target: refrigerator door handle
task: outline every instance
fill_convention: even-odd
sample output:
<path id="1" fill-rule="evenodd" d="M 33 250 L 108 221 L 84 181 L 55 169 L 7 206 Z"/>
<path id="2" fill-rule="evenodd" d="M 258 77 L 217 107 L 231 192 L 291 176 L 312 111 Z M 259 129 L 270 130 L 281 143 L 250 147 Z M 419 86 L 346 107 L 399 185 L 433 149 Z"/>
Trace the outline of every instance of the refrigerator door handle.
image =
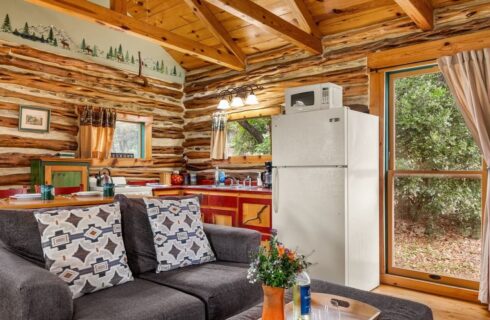
<path id="1" fill-rule="evenodd" d="M 273 186 L 273 190 L 272 194 L 273 198 L 273 203 L 274 213 L 276 214 L 278 213 L 279 197 L 279 168 L 273 168 L 274 172 Z"/>

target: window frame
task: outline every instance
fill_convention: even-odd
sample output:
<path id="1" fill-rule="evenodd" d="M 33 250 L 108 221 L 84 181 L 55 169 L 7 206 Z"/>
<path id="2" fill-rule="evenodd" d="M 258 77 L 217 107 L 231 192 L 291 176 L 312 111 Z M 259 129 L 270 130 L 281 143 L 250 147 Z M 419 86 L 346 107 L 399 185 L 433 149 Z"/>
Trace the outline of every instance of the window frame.
<path id="1" fill-rule="evenodd" d="M 396 169 L 395 162 L 396 146 L 395 101 L 394 86 L 395 80 L 400 78 L 430 73 L 441 72 L 436 64 L 426 64 L 424 65 L 401 68 L 385 72 L 385 101 L 386 105 L 385 114 L 385 148 L 384 152 L 385 166 L 385 186 L 386 232 L 385 247 L 386 263 L 385 267 L 388 274 L 426 281 L 463 288 L 474 290 L 478 290 L 479 282 L 450 276 L 438 275 L 439 279 L 434 279 L 433 275 L 425 272 L 400 268 L 393 265 L 394 259 L 394 252 L 393 248 L 394 244 L 394 184 L 396 177 L 432 177 L 459 178 L 466 178 L 481 179 L 482 223 L 484 214 L 486 187 L 486 165 L 482 162 L 481 170 L 416 170 Z"/>
<path id="2" fill-rule="evenodd" d="M 98 159 L 92 159 L 92 166 L 124 167 L 137 165 L 142 166 L 152 165 L 152 139 L 153 117 L 152 115 L 142 115 L 125 112 L 117 112 L 116 122 L 119 121 L 138 123 L 142 125 L 141 158 L 112 158 L 100 160 Z"/>
<path id="3" fill-rule="evenodd" d="M 246 119 L 251 119 L 264 117 L 268 117 L 272 118 L 272 116 L 281 114 L 282 110 L 283 109 L 279 106 L 275 107 L 271 107 L 255 109 L 247 110 L 241 110 L 229 112 L 227 115 L 227 121 L 234 121 Z M 212 166 L 216 165 L 253 164 L 262 163 L 272 161 L 272 154 L 266 154 L 262 155 L 246 155 L 228 156 L 227 159 L 221 160 L 212 160 Z M 272 147 L 272 126 L 270 129 L 271 136 L 270 137 Z"/>

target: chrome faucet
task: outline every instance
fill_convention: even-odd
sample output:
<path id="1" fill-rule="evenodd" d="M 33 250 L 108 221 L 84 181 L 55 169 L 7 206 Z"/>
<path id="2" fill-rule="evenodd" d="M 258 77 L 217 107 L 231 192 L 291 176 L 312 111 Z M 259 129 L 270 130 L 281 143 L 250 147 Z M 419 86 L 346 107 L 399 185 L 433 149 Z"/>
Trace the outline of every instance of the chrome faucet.
<path id="1" fill-rule="evenodd" d="M 234 177 L 230 176 L 227 176 L 226 179 L 230 179 L 231 180 L 230 187 L 234 185 L 239 185 L 239 184 L 238 180 Z"/>
<path id="2" fill-rule="evenodd" d="M 250 189 L 252 186 L 252 180 L 250 176 L 248 176 L 244 179 L 243 184 L 244 185 L 242 186 L 247 187 L 247 182 L 248 182 Z"/>

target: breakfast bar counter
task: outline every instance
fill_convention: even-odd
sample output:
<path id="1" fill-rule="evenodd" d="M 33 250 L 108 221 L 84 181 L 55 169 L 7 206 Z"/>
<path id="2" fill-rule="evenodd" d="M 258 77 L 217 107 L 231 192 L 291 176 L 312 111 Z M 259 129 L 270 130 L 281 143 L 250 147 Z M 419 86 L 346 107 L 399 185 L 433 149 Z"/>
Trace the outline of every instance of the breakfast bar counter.
<path id="1" fill-rule="evenodd" d="M 87 197 L 65 196 L 56 196 L 54 200 L 23 200 L 9 199 L 9 198 L 0 200 L 0 209 L 37 209 L 58 207 L 77 206 L 84 206 L 105 204 L 110 203 L 114 201 L 114 197 Z"/>

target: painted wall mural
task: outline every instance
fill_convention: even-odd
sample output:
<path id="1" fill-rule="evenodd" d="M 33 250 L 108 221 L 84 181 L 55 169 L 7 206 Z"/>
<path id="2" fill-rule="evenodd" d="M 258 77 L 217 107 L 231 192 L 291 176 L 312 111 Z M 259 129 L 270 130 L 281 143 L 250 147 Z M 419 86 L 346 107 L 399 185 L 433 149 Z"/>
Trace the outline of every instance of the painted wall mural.
<path id="1" fill-rule="evenodd" d="M 33 47 L 58 54 L 82 59 L 138 73 L 139 61 L 138 53 L 140 51 L 143 68 L 143 75 L 172 82 L 183 83 L 185 78 L 185 70 L 162 48 L 156 44 L 138 37 L 127 34 L 121 31 L 93 24 L 80 19 L 68 16 L 18 0 L 12 1 L 0 1 L 0 39 Z"/>

